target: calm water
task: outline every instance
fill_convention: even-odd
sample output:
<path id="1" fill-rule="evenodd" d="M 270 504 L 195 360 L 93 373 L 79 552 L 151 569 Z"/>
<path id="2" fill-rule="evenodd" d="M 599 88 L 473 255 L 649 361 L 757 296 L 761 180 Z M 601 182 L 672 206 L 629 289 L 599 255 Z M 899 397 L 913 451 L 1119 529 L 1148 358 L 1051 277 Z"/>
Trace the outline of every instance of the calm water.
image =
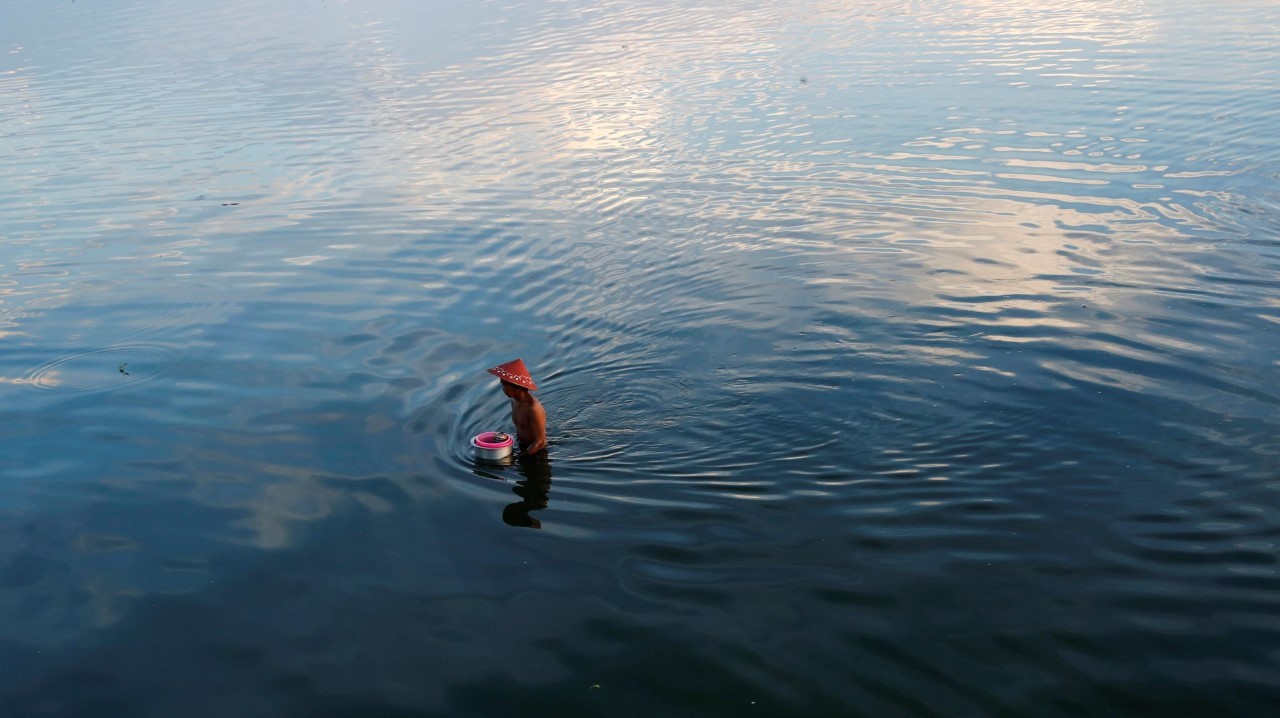
<path id="1" fill-rule="evenodd" d="M 1093 2 L 545 2 L 8 0 L 0 11 L 0 698 L 5 716 L 1034 716 L 1269 715 L 1280 710 L 1280 5 L 1262 0 Z M 507 424 L 505 403 L 485 368 L 519 355 L 532 367 L 549 414 L 550 465 L 481 467 L 467 456 L 468 436 Z"/>

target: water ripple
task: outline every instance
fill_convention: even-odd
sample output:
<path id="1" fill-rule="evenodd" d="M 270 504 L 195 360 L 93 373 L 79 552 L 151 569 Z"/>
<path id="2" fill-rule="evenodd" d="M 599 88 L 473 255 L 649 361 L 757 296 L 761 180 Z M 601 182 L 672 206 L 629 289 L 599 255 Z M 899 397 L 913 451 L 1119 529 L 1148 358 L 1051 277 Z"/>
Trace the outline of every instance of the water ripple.
<path id="1" fill-rule="evenodd" d="M 24 377 L 12 381 L 42 389 L 79 392 L 112 389 L 154 380 L 162 374 L 173 352 L 171 348 L 158 345 L 124 345 L 77 353 L 55 359 L 33 370 Z"/>
<path id="2" fill-rule="evenodd" d="M 601 713 L 684 706 L 701 715 L 1036 715 L 1268 714 L 1275 705 L 1277 387 L 1280 270 L 1275 5 L 1255 0 L 1162 7 L 1060 0 L 1020 5 L 958 1 L 777 4 L 284 2 L 264 6 L 166 1 L 13 6 L 0 34 L 0 384 L 10 440 L 0 458 L 0 607 L 16 619 L 0 634 L 1 692 L 13 713 L 189 713 L 183 693 L 152 690 L 176 671 L 220 713 Z M 466 441 L 481 429 L 510 429 L 507 404 L 484 368 L 515 355 L 532 366 L 549 419 L 549 462 L 476 463 Z"/>

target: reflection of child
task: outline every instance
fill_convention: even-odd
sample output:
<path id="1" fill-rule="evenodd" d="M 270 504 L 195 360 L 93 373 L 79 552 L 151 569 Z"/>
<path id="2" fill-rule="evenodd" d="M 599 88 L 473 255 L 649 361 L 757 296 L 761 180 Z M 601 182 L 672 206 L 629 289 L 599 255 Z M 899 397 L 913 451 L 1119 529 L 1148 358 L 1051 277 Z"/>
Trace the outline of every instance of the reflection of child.
<path id="1" fill-rule="evenodd" d="M 539 401 L 530 393 L 537 388 L 528 370 L 522 360 L 518 358 L 487 370 L 500 379 L 503 393 L 512 400 L 512 419 L 515 425 L 517 438 L 521 449 L 525 454 L 534 454 L 546 450 L 545 412 Z"/>

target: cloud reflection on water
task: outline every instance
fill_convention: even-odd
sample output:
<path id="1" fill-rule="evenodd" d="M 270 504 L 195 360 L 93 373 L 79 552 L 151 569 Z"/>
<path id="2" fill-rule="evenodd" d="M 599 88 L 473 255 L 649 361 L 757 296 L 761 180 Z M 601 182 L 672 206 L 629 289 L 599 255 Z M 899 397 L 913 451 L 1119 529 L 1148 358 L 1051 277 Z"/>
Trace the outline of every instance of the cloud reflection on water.
<path id="1" fill-rule="evenodd" d="M 1035 474 L 1034 440 L 1006 439 L 1009 428 L 1063 428 L 1073 406 L 1041 406 L 1012 390 L 1058 388 L 1063 405 L 1113 391 L 1169 416 L 1188 408 L 1269 422 L 1271 359 L 1241 362 L 1241 342 L 1279 306 L 1230 235 L 1244 202 L 1230 149 L 1201 156 L 1165 97 L 1132 84 L 1160 73 L 1159 14 L 1130 5 L 944 3 L 905 13 L 899 4 L 827 2 L 810 7 L 547 6 L 541 22 L 494 32 L 483 52 L 443 66 L 420 54 L 416 23 L 394 24 L 352 3 L 302 16 L 307 24 L 284 44 L 273 29 L 294 18 L 277 9 L 273 24 L 228 4 L 156 14 L 176 22 L 148 44 L 113 48 L 140 57 L 82 78 L 29 66 L 5 82 L 59 134 L 24 125 L 28 147 L 1 176 L 23 203 L 6 213 L 3 315 L 29 345 L 52 345 L 63 358 L 134 332 L 165 336 L 187 350 L 147 392 L 120 392 L 110 403 L 46 394 L 102 463 L 53 463 L 75 441 L 22 451 L 34 469 L 128 497 L 162 497 L 165 509 L 121 529 L 90 507 L 10 546 L 52 545 L 50 567 L 26 594 L 51 600 L 11 610 L 38 628 L 11 626 L 7 635 L 42 646 L 118 620 L 149 594 L 207 591 L 204 567 L 240 548 L 267 562 L 289 551 L 322 562 L 325 542 L 358 546 L 345 569 L 356 592 L 375 594 L 394 575 L 425 595 L 464 594 L 468 575 L 487 592 L 505 589 L 451 563 L 463 558 L 508 568 L 491 550 L 507 491 L 460 483 L 450 443 L 492 408 L 468 386 L 485 352 L 535 344 L 565 362 L 558 380 L 569 462 L 544 519 L 559 538 L 598 538 L 610 518 L 676 517 L 637 541 L 696 541 L 705 525 L 729 532 L 760 503 L 795 512 L 821 485 L 834 509 L 896 539 L 904 530 L 867 517 L 956 506 L 965 496 L 910 484 L 910 477 L 981 490 L 963 460 L 977 445 L 999 455 L 978 468 L 1009 484 Z M 675 553 L 649 547 L 651 557 L 608 563 L 659 605 L 673 584 L 737 574 L 676 564 Z M 753 400 L 767 402 L 772 417 L 752 456 L 707 457 L 705 447 L 749 418 Z M 834 441 L 787 442 L 787 421 L 808 424 L 817 409 L 831 432 L 859 430 L 863 445 L 842 453 Z M 211 16 L 234 47 L 182 48 Z M 789 537 L 781 547 L 753 545 L 751 562 L 810 554 Z M 426 544 L 361 542 L 389 525 Z M 51 481 L 22 484 L 51 505 L 67 501 Z M 886 500 L 835 491 L 859 481 L 877 482 Z M 150 446 L 130 433 L 134 426 L 163 427 L 164 444 Z M 919 445 L 902 445 L 892 426 L 920 427 Z M 514 513 L 540 508 L 546 494 L 534 487 Z M 51 205 L 64 209 L 61 227 L 40 226 Z M 61 185 L 45 165 L 82 176 Z M 176 579 L 153 568 L 195 565 Z M 185 304 L 154 277 L 178 281 Z M 87 103 L 113 117 L 76 116 Z M 863 404 L 831 398 L 852 387 Z M 411 555 L 410 578 L 393 559 Z"/>

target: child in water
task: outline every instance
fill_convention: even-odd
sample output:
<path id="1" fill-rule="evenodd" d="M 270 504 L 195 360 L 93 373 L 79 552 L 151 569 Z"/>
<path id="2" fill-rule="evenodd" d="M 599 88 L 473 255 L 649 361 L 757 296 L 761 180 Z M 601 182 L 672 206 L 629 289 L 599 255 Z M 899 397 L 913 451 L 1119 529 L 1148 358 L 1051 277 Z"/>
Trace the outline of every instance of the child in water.
<path id="1" fill-rule="evenodd" d="M 531 393 L 537 387 L 523 361 L 519 358 L 486 370 L 500 379 L 503 392 L 512 402 L 512 419 L 516 428 L 516 435 L 521 451 L 528 456 L 545 451 L 547 445 L 545 425 L 545 411 L 541 404 Z"/>

